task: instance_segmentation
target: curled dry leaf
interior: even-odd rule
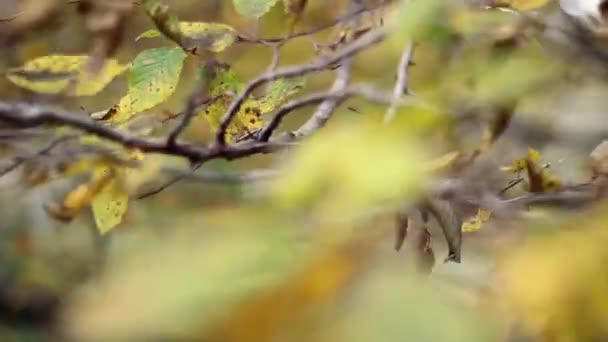
[[[445,262],[452,261],[460,264],[461,258],[462,232],[461,227],[463,222],[461,215],[450,201],[441,199],[429,199],[424,203],[422,207],[424,211],[428,211],[436,220],[442,230],[448,246],[448,255],[445,260]]]

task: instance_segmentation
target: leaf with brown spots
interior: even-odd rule
[[[125,121],[133,115],[151,108],[165,101],[168,97],[172,95],[176,88],[179,80],[181,71],[186,54],[181,48],[156,48],[142,51],[134,60],[131,65],[128,76],[128,94],[122,98],[119,103],[108,111],[113,113],[113,115],[107,115],[107,119],[115,123],[120,123]]]

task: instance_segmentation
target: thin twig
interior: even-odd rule
[[[367,34],[339,51],[331,57],[323,56],[316,59],[312,62],[308,64],[279,68],[273,72],[265,73],[250,81],[232,102],[222,117],[216,134],[215,141],[218,146],[225,146],[225,137],[227,128],[245,100],[256,88],[268,82],[281,78],[292,78],[313,72],[320,71],[326,68],[330,65],[351,56],[372,45],[379,42],[385,37],[386,33],[384,30],[378,29]]]
[[[182,113],[180,122],[178,124],[169,135],[167,139],[167,145],[175,146],[178,137],[189,125],[192,119],[196,114],[196,110],[199,105],[200,89],[197,89],[188,99],[186,103],[186,107]]]
[[[330,29],[346,21],[348,21],[361,14],[372,11],[380,8],[385,4],[378,4],[373,6],[367,7],[362,7],[353,12],[343,16],[337,18],[332,21],[314,28],[295,33],[280,37],[269,38],[251,39],[241,35],[240,34],[239,38],[241,42],[250,43],[269,44],[273,44],[301,37],[306,37],[325,30]]]
[[[40,149],[34,153],[28,156],[20,156],[14,157],[12,161],[5,166],[0,169],[0,176],[3,176],[8,173],[14,170],[27,161],[43,155],[48,154],[51,150],[55,148],[62,143],[72,139],[78,135],[64,135],[52,140]]]
[[[260,132],[258,136],[258,141],[268,141],[273,132],[276,130],[285,116],[291,112],[299,108],[324,102],[325,101],[332,101],[338,104],[343,101],[351,97],[359,96],[372,101],[384,104],[388,104],[392,103],[392,99],[381,91],[369,86],[363,84],[357,85],[341,91],[340,90],[333,92],[330,90],[311,94],[307,96],[293,100],[283,105],[277,110],[272,118],[264,127]]]
[[[399,64],[397,70],[397,79],[393,91],[393,99],[395,103],[404,95],[409,93],[409,86],[408,82],[409,78],[408,72],[412,57],[413,53],[413,46],[414,46],[412,42],[408,42],[405,46],[402,52]],[[392,121],[394,117],[396,112],[397,106],[394,104],[389,107],[384,117],[384,123],[387,124]]]
[[[186,173],[179,174],[175,176],[161,185],[153,189],[143,192],[135,197],[140,200],[147,198],[157,194],[165,190],[175,184],[184,179],[187,175],[192,173],[202,166],[202,163],[198,163],[191,166],[190,170]]]
[[[325,125],[341,101],[334,99],[327,99],[321,103],[317,109],[305,123],[298,129],[290,133],[290,137],[297,138],[308,136],[321,127]],[[337,71],[337,76],[332,85],[330,91],[332,93],[344,92],[348,85],[350,78],[350,73],[352,62],[350,58],[345,58],[342,62],[342,66]]]
[[[279,171],[270,169],[250,170],[245,172],[232,172],[228,173],[210,172],[195,173],[190,171],[186,171],[170,169],[165,169],[164,171],[174,175],[184,181],[227,184],[241,184],[262,181],[277,177],[279,175]]]

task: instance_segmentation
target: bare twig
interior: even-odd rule
[[[192,119],[196,114],[196,110],[199,105],[200,90],[198,87],[195,92],[191,94],[186,103],[186,107],[182,113],[180,122],[178,124],[169,135],[167,139],[167,144],[173,146],[176,144],[178,136],[188,127]]]
[[[49,153],[53,149],[62,143],[72,139],[78,135],[64,135],[52,140],[40,149],[34,153],[28,156],[17,156],[12,159],[13,160],[0,169],[0,176],[3,176],[19,167],[22,164],[27,161],[35,158]]]
[[[314,28],[291,34],[280,37],[270,38],[251,39],[244,36],[240,34],[239,38],[241,42],[254,43],[267,44],[269,45],[301,37],[306,37],[325,30],[330,29],[346,21],[348,21],[361,14],[375,10],[381,8],[384,4],[381,3],[376,5],[368,7],[361,7],[354,11],[350,13],[337,18],[332,21]]]
[[[409,77],[408,73],[409,67],[413,53],[413,42],[408,42],[405,46],[402,52],[399,64],[397,70],[397,79],[393,91],[393,100],[396,102],[404,95],[409,93],[408,84]],[[397,106],[394,104],[388,108],[384,118],[384,123],[387,124],[392,121],[395,115]]]
[[[321,127],[327,122],[341,101],[334,99],[327,99],[321,103],[315,112],[302,126],[289,134],[294,138],[298,138],[308,136]],[[351,61],[350,58],[346,58],[343,62],[341,67],[337,72],[337,77],[332,85],[330,92],[335,93],[344,92],[348,85],[350,78]]]
[[[372,45],[381,41],[386,35],[386,31],[378,29],[367,34],[339,51],[334,55],[329,57],[325,56],[317,58],[313,62],[304,65],[290,66],[279,68],[273,72],[267,72],[250,81],[231,103],[221,120],[216,135],[215,140],[217,145],[221,146],[225,145],[225,136],[227,128],[245,100],[256,88],[268,82],[281,78],[291,78],[322,70],[326,68],[330,65],[351,56]]]
[[[317,104],[326,101],[332,101],[338,104],[347,99],[354,96],[359,96],[372,101],[384,104],[388,104],[392,103],[392,99],[381,91],[369,86],[363,84],[350,87],[350,88],[333,92],[331,90],[322,92],[314,93],[304,97],[293,100],[280,107],[276,112],[272,119],[268,122],[260,132],[258,136],[258,141],[268,141],[273,132],[276,130],[285,116],[295,110],[302,107]]]
[[[187,181],[210,183],[233,184],[238,184],[256,182],[271,179],[276,177],[280,174],[277,170],[267,169],[252,170],[244,172],[232,172],[228,173],[208,172],[194,173],[190,171],[186,171],[170,169],[163,170],[174,175],[182,180]]]

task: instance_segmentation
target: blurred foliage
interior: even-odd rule
[[[308,64],[312,58],[328,58],[375,30],[387,30],[387,38],[354,56],[302,76],[274,78],[245,98],[225,131],[228,144],[249,139],[271,119],[281,105],[336,85],[335,75],[351,66],[351,84],[361,84],[383,95],[342,99],[326,125],[304,140],[279,140],[285,149],[234,161],[210,160],[195,171],[196,163],[111,143],[65,126],[28,139],[10,135],[16,128],[0,121],[0,152],[7,162],[17,160],[23,167],[1,173],[0,184],[0,339],[10,341],[66,340],[85,341],[196,340],[215,341],[599,341],[607,339],[608,303],[602,299],[608,284],[604,268],[607,218],[601,198],[608,187],[606,108],[605,55],[593,39],[549,43],[551,25],[571,25],[556,4],[543,0],[477,1],[334,1],[306,0],[144,1],[126,9],[117,2],[77,1],[9,0],[0,2],[1,71],[0,100],[56,105],[92,118],[123,134],[161,139],[190,111],[192,120],[181,135],[196,147],[213,140],[226,110],[251,79],[282,66]],[[305,107],[287,115],[274,136],[287,137],[317,110]],[[183,180],[144,200],[140,194],[166,183],[176,173]],[[66,139],[62,151],[38,153],[46,139]],[[402,63],[406,68],[406,87],[394,90],[397,68]],[[339,22],[334,21],[361,6],[376,8]],[[463,239],[462,263],[436,262],[435,254],[457,255],[446,260],[459,261]],[[405,43],[415,44],[412,60],[402,60]],[[388,105],[396,108],[394,121],[384,123]],[[328,23],[328,29],[296,36]],[[580,35],[598,31],[575,26]],[[433,211],[437,200],[445,209],[443,213]]]

